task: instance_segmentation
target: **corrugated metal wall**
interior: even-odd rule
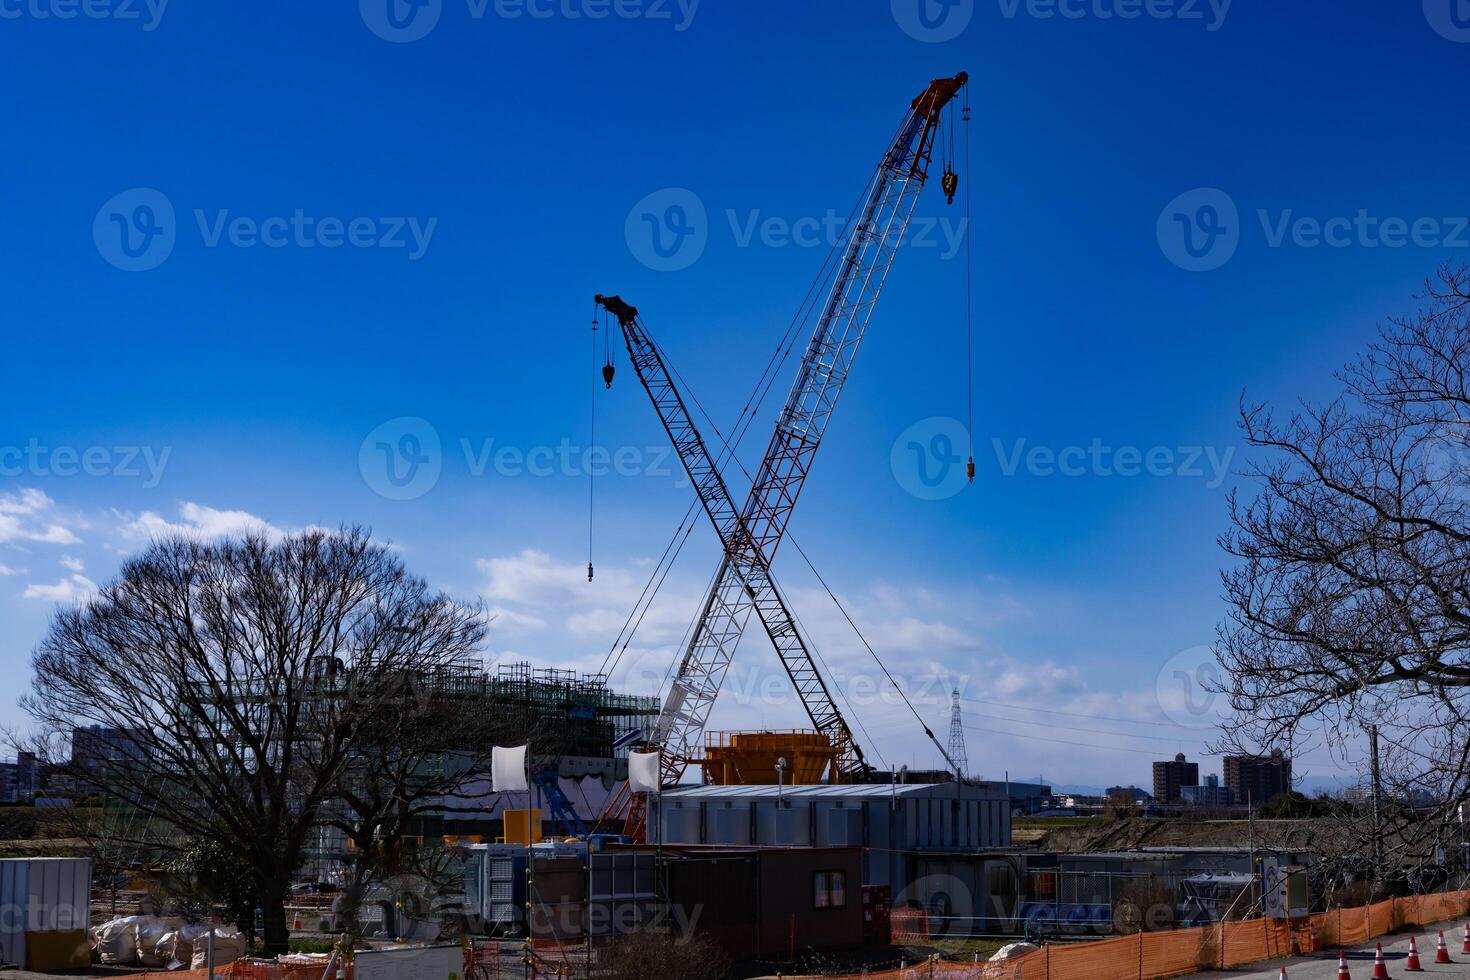
[[[25,933],[87,929],[90,919],[91,860],[86,858],[0,859],[0,962],[23,964],[25,959]]]

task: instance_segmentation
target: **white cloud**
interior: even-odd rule
[[[170,521],[153,511],[146,511],[136,516],[120,515],[125,521],[121,532],[127,537],[137,539],[153,539],[175,536],[184,536],[210,539],[220,537],[236,537],[251,533],[262,534],[271,539],[280,539],[286,532],[262,518],[242,510],[220,510],[192,502],[180,502],[179,511],[180,521]]]
[[[73,530],[87,527],[85,521],[59,512],[53,500],[40,489],[26,488],[16,493],[0,495],[0,543],[31,542],[45,544],[72,545],[82,543]]]
[[[485,577],[483,596],[497,603],[495,609],[508,617],[512,614],[544,624],[553,623],[571,635],[570,644],[585,649],[590,646],[605,652],[641,596],[649,569],[604,565],[597,568],[594,582],[587,582],[585,563],[557,561],[546,552],[528,547],[517,554],[478,560],[477,567]],[[671,643],[682,634],[699,597],[689,584],[670,579],[640,623],[638,639],[654,645]],[[525,628],[527,624],[511,617],[508,624]],[[597,667],[603,657],[599,653],[592,667]],[[569,666],[559,661],[555,666]]]
[[[44,600],[61,603],[72,603],[84,601],[97,592],[96,584],[81,574],[74,574],[52,585],[33,583],[27,586],[23,593],[23,598]]]
[[[16,570],[6,565],[0,565],[0,576],[14,576],[20,573]]]
[[[77,573],[85,572],[85,565],[82,560],[73,556],[65,556],[59,561],[64,568]]]
[[[491,629],[519,631],[544,629],[546,625],[544,620],[536,616],[527,614],[511,609],[497,606],[488,609],[488,617],[492,625]]]
[[[34,488],[25,488],[14,494],[0,495],[0,514],[36,514],[54,507],[54,501],[41,490]]]

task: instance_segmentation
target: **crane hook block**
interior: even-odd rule
[[[587,572],[588,581],[590,582],[593,581],[594,573],[593,564],[589,561]]]
[[[610,362],[603,366],[601,370],[603,379],[607,390],[611,388],[615,374],[615,366]]]
[[[969,482],[973,483],[976,475],[976,466],[973,456],[971,456],[968,461],[966,469]]]
[[[954,170],[947,169],[942,177],[942,188],[947,198],[947,203],[952,205],[959,185],[959,176]]]

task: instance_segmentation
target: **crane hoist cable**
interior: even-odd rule
[[[593,581],[594,575],[593,557],[596,478],[594,468],[588,465],[588,555],[587,578],[589,583]],[[597,391],[594,384],[590,401],[589,455],[596,445],[596,423]],[[593,359],[595,364],[597,355],[599,324],[599,310],[595,303],[591,331],[591,340]],[[610,389],[612,368],[610,362],[603,369],[604,377]]]
[[[967,375],[967,433],[969,441],[969,457],[967,465],[967,474],[969,482],[973,483],[976,473],[974,454],[974,342],[973,319],[973,230],[972,213],[974,185],[971,156],[971,111],[969,87],[965,86],[962,118],[964,126],[965,208],[965,249],[966,338],[967,342],[966,371]]]

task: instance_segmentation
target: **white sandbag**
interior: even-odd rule
[[[183,919],[173,918],[159,918],[147,917],[138,923],[136,930],[137,962],[144,967],[153,968],[160,968],[165,966],[172,955],[172,941],[165,945],[162,941],[171,936],[184,924]]]
[[[182,926],[173,936],[173,944],[170,961],[165,966],[171,970],[189,967],[192,962],[194,945],[196,940],[202,940],[209,931],[208,927],[200,924]]]
[[[1039,949],[1039,947],[1029,942],[1017,942],[1002,946],[997,952],[990,957],[989,962],[1001,962],[1009,959],[1018,958]]]
[[[247,951],[246,939],[241,932],[224,927],[219,927],[214,930],[214,964],[218,967],[231,963],[245,956]],[[208,930],[206,929],[193,939],[193,954],[190,966],[192,970],[205,969],[208,965]]]
[[[136,932],[138,924],[148,918],[141,916],[118,917],[95,927],[92,931],[93,946],[97,953],[99,961],[105,965],[131,966],[139,963]]]

